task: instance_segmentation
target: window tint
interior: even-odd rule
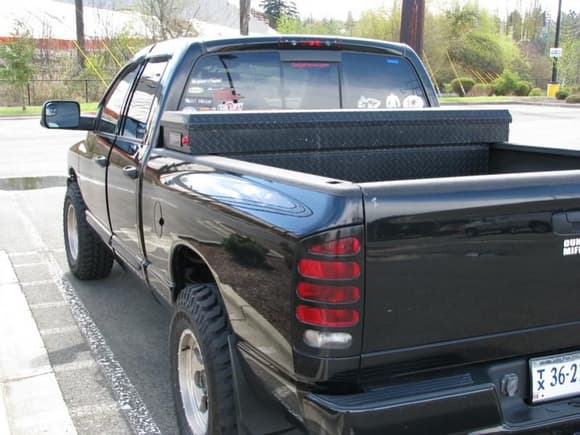
[[[311,61],[281,61],[278,52],[256,52],[222,55],[209,55],[201,59],[194,68],[187,86],[180,106],[181,110],[190,112],[203,111],[282,110],[356,108],[367,109],[390,108],[417,108],[427,105],[422,87],[413,68],[401,57],[350,52],[343,52],[341,62]]]
[[[148,117],[156,97],[160,81],[167,65],[167,61],[152,62],[146,65],[131,98],[123,131],[123,136],[131,138],[142,139],[145,135]]]
[[[280,68],[278,52],[250,53],[206,56],[198,62],[189,80],[181,106],[183,111],[228,111],[281,109]]]
[[[343,87],[343,108],[375,109],[380,108],[419,108],[427,105],[423,90],[415,72],[405,60],[399,57],[357,53],[344,53],[342,57]]]
[[[336,109],[340,107],[338,64],[325,62],[283,62],[283,69],[286,109]]]
[[[124,76],[117,82],[115,86],[108,95],[103,108],[99,125],[99,131],[113,134],[117,133],[124,101],[131,86],[135,78],[137,70],[137,66],[133,65],[126,71]]]

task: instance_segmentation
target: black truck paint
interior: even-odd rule
[[[138,78],[146,63],[167,62],[141,138],[103,132],[98,121],[107,114],[80,118],[78,128],[90,130],[86,139],[72,147],[69,160],[70,183],[77,183],[87,208],[86,220],[119,260],[147,282],[163,302],[172,307],[181,289],[194,282],[215,282],[233,334],[228,337],[239,433],[487,433],[571,430],[580,425],[579,398],[573,397],[540,404],[531,404],[529,357],[556,355],[579,349],[580,307],[575,302],[580,275],[577,255],[563,256],[563,243],[580,233],[580,153],[525,147],[506,143],[510,115],[505,111],[442,110],[422,63],[410,49],[398,44],[342,38],[272,37],[212,41],[184,40],[162,43],[140,52],[118,77],[133,69]],[[391,111],[350,110],[219,113],[185,113],[179,110],[192,68],[207,54],[230,53],[277,51],[291,61],[315,62],[339,57],[339,53],[356,52],[396,55],[410,64],[421,84],[427,109]],[[347,283],[359,289],[361,297],[347,305],[361,317],[352,327],[317,329],[349,332],[353,342],[345,349],[315,349],[303,341],[305,331],[314,328],[295,317],[301,304],[325,309],[336,305],[303,301],[295,291],[299,282],[318,282],[298,274],[301,259],[324,259],[308,249],[328,242],[355,237],[362,247],[343,257],[325,258],[358,264],[359,273]],[[506,382],[517,378],[517,388],[508,392]],[[48,125],[46,109],[42,123]]]

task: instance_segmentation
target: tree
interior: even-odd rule
[[[198,14],[200,9],[199,1],[175,0],[140,0],[140,8],[146,27],[151,32],[152,40],[162,40],[188,36],[198,36],[192,21]]]
[[[26,91],[28,82],[32,77],[34,73],[33,62],[35,47],[31,31],[21,22],[16,22],[14,30],[11,34],[11,38],[7,41],[0,44],[0,78],[4,79],[17,86],[22,99],[22,110],[26,111]]]
[[[375,10],[368,10],[362,13],[361,17],[356,24],[353,32],[354,36],[391,41],[399,41],[401,22],[401,4],[400,0],[393,0],[392,6],[390,11],[383,7]]]
[[[298,18],[299,16],[296,6],[295,2],[291,1],[281,0],[262,0],[260,5],[269,21],[270,26],[277,29],[278,27],[278,22],[282,16],[292,18]]]

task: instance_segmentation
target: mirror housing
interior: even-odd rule
[[[94,127],[95,116],[80,116],[80,105],[75,101],[50,100],[43,103],[40,124],[44,127],[50,129],[86,130],[92,130]]]

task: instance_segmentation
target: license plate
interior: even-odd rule
[[[532,383],[531,390],[533,403],[538,403],[546,401],[578,395],[580,394],[580,352],[571,353],[539,358],[530,359],[529,363]]]

